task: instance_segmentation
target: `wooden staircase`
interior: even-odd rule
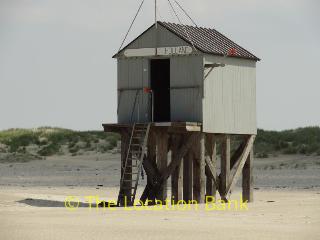
[[[147,150],[147,145],[150,128],[151,124],[150,123],[142,124],[135,123],[133,126],[126,158],[125,163],[123,167],[123,172],[121,177],[119,194],[118,197],[117,206],[124,206],[122,205],[133,206],[135,198],[139,181],[139,178],[141,173],[143,160]]]

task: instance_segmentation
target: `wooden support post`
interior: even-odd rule
[[[193,170],[193,200],[197,201],[199,204],[200,192],[200,167],[199,154],[196,153],[200,152],[199,138],[198,137],[194,144],[192,148],[192,152]]]
[[[229,177],[229,184],[227,188],[226,193],[227,194],[232,190],[236,183],[239,177],[242,172],[244,166],[248,157],[249,156],[252,149],[255,138],[256,137],[252,135],[246,142],[245,148],[244,149],[240,157],[233,168],[231,170],[232,174],[233,175]]]
[[[187,202],[192,200],[192,189],[193,171],[193,155],[192,148],[190,148],[185,156],[183,160],[183,200]],[[184,138],[183,141],[185,140]]]
[[[244,166],[242,173],[242,195],[243,201],[253,202],[253,163],[254,155],[253,148],[252,148]]]
[[[154,131],[150,131],[149,137],[148,140],[147,157],[147,161],[149,161],[151,165],[156,167],[156,140],[155,133]],[[151,201],[150,204],[155,204],[155,196],[151,194],[149,194],[151,190],[148,187],[147,191],[148,190],[145,194],[145,196],[142,195],[142,201],[144,202],[147,200],[143,198],[145,198],[150,197],[148,196],[152,195],[152,199],[148,199]],[[148,183],[150,187],[153,180],[152,177],[147,174],[147,183]]]
[[[149,135],[148,142],[147,154],[149,161],[150,161],[155,164],[156,164],[156,142],[155,133],[152,131],[151,130]]]
[[[168,135],[166,131],[159,131],[156,136],[157,152],[157,165],[160,172],[164,172],[164,169],[165,171],[167,167],[168,143]],[[167,197],[167,187],[166,180],[163,181],[162,187],[157,197],[158,197],[159,201],[160,199],[163,203],[166,199]]]
[[[171,195],[172,201],[175,205],[180,200],[182,200],[183,178],[183,164],[181,161],[181,163],[173,172],[171,178]],[[172,142],[171,159],[173,159],[177,157],[178,151],[179,150],[181,137],[178,135],[174,135],[172,138]]]
[[[128,150],[130,138],[130,133],[126,131],[123,131],[121,134],[121,177],[122,177],[124,172],[125,164],[126,159]],[[124,195],[120,201],[121,202],[123,202],[125,196],[127,197],[127,201],[129,201],[130,198],[131,200],[131,186],[132,174],[126,174],[124,179],[127,181],[122,185],[126,188],[129,188],[123,192]],[[131,161],[129,159],[127,165],[131,165]],[[126,170],[130,172],[130,168],[129,168]]]
[[[204,203],[205,201],[205,189],[206,185],[205,166],[206,165],[205,160],[205,144],[206,140],[205,135],[203,132],[200,136],[200,173],[200,196],[199,203]]]
[[[205,136],[202,132],[199,137],[194,144],[193,153],[194,158],[193,161],[194,166],[193,167],[193,200],[197,201],[199,203],[204,203],[205,195]]]
[[[220,186],[221,192],[223,196],[221,198],[226,197],[227,193],[227,188],[229,184],[230,179],[230,137],[231,136],[227,135],[223,138],[221,146],[221,173]]]
[[[214,178],[217,179],[216,165],[216,142],[213,134],[206,134],[206,155],[207,161],[210,161],[212,165],[213,169],[213,170],[212,174],[216,177]],[[206,169],[206,174],[207,178],[206,183],[206,196],[210,196],[215,198],[213,199],[216,199],[216,195],[217,187],[210,173],[210,170],[207,164]]]

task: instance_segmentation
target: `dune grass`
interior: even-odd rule
[[[320,127],[306,127],[302,128],[280,131],[266,131],[259,128],[258,133],[255,143],[255,152],[258,157],[267,157],[271,154],[275,153],[288,154],[293,154],[316,155],[320,155]]]
[[[120,139],[120,135],[109,133],[105,133],[101,131],[75,131],[67,129],[47,127],[43,127],[31,130],[29,129],[11,129],[4,131],[0,131],[0,152],[13,153],[20,153],[19,157],[23,154],[30,154],[27,156],[49,156],[61,154],[66,154],[66,149],[68,154],[75,155],[80,154],[80,152],[93,151],[100,153],[108,152],[116,147],[117,143]],[[291,154],[320,155],[320,127],[307,127],[290,130],[280,131],[268,131],[259,129],[255,144],[255,151],[256,157],[265,158],[273,154]],[[30,146],[35,146],[36,152],[30,152]]]
[[[59,128],[44,127],[31,130],[25,129],[11,129],[0,132],[0,143],[4,144],[8,148],[8,152],[13,153],[25,153],[28,146],[36,145],[38,148],[37,154],[41,156],[50,156],[63,153],[61,151],[62,146],[68,146],[69,152],[75,154],[81,149],[88,150],[95,150],[99,152],[105,152],[114,149],[117,145],[119,138],[118,134],[107,133],[109,134],[99,131],[88,131],[82,132]],[[79,143],[82,143],[80,148]]]

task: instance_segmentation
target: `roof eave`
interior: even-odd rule
[[[120,49],[116,54],[111,57],[113,58],[117,58],[120,53],[129,46],[143,35],[152,28],[155,24],[152,24],[152,25],[139,35],[130,42],[125,46]]]

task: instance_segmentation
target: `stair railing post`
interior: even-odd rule
[[[151,93],[152,103],[151,109],[152,107],[151,112],[152,110],[152,117],[151,122],[154,122],[154,93],[152,89]]]

